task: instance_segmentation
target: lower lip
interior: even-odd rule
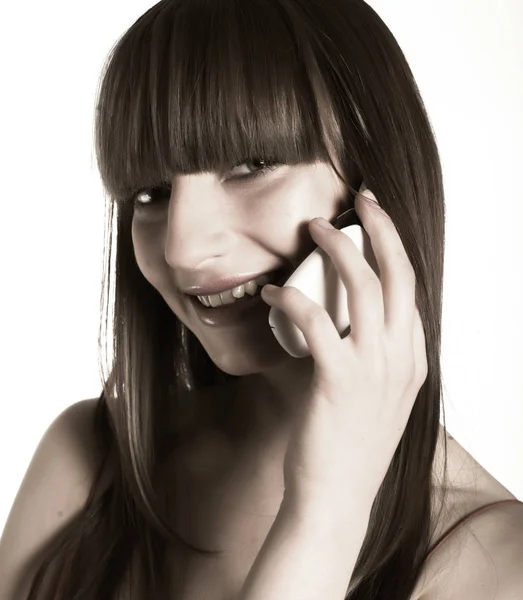
[[[262,308],[270,311],[270,306],[261,299],[260,287],[258,289],[255,296],[249,296],[247,293],[248,298],[231,304],[213,308],[211,307],[206,307],[194,296],[189,295],[189,302],[191,303],[198,318],[204,325],[216,327],[228,325],[240,324],[246,320],[258,314]],[[280,275],[272,285],[282,285],[288,277]]]

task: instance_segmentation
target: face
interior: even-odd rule
[[[320,215],[330,220],[347,209],[347,188],[328,163],[321,162],[293,165],[280,165],[255,177],[244,178],[249,174],[260,170],[260,164],[255,161],[236,166],[226,174],[204,173],[174,177],[165,197],[152,195],[146,197],[146,203],[152,196],[152,202],[135,211],[132,224],[132,237],[138,265],[145,278],[154,286],[178,317],[197,337],[215,364],[225,372],[234,375],[246,375],[263,372],[287,361],[297,361],[282,349],[272,334],[268,321],[269,306],[260,299],[247,300],[243,308],[233,305],[227,309],[231,317],[226,324],[216,324],[212,317],[213,308],[203,308],[204,316],[199,316],[193,303],[196,299],[184,293],[183,288],[241,274],[268,272],[282,267],[291,272],[316,247],[308,231],[308,221]],[[355,181],[345,174],[352,186]],[[254,302],[248,309],[247,302]]]

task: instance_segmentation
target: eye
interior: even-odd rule
[[[162,204],[170,199],[171,187],[166,184],[156,186],[142,189],[132,195],[131,198],[135,210],[138,211],[146,210],[150,208],[155,208]]]
[[[239,167],[254,165],[254,168],[259,170],[250,171],[245,174],[240,176],[232,179],[241,179],[239,180],[255,178],[261,175],[266,175],[268,171],[272,171],[276,169],[281,163],[274,161],[264,160],[266,159],[253,158],[255,159],[245,159],[231,170],[233,171]]]
[[[171,190],[171,185],[164,183],[157,186],[142,189],[132,194],[131,198],[135,211],[139,211],[150,210],[161,207],[165,202],[170,200]],[[228,178],[234,181],[240,181],[253,180],[258,177],[265,175],[270,171],[277,169],[282,163],[280,162],[254,158],[256,159],[245,159],[230,170],[229,174],[241,167],[247,166],[249,170],[252,165],[256,170],[250,170],[246,173],[233,177]]]

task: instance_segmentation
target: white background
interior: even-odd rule
[[[0,117],[1,121],[1,272],[0,519],[1,532],[27,466],[47,426],[69,404],[101,394],[97,360],[97,343],[102,260],[104,200],[95,162],[92,137],[96,89],[103,62],[114,42],[153,3],[145,0],[90,0],[86,2],[28,0],[9,3],[2,8]],[[523,361],[522,350],[523,166],[523,3],[519,0],[375,0],[370,2],[394,33],[412,67],[435,129],[443,163],[447,208],[447,236],[443,326],[444,395],[448,429],[475,458],[518,498],[523,499]]]

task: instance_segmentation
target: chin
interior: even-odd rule
[[[225,373],[236,376],[243,376],[263,373],[283,364],[288,361],[297,360],[292,357],[281,347],[274,337],[272,344],[250,344],[248,347],[237,344],[230,350],[223,347],[214,349],[204,346],[212,362]]]

